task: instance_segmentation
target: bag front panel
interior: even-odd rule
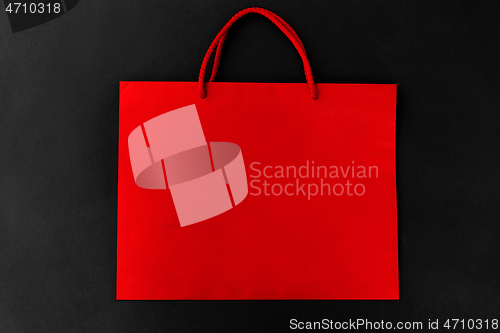
[[[210,83],[206,85],[208,96],[200,100],[195,82],[122,82],[120,96],[117,282],[117,299],[398,299],[397,230],[395,166],[395,131],[396,85],[350,84],[317,84],[319,98],[312,101],[306,84],[260,83]],[[229,142],[237,144],[241,149],[248,183],[248,195],[235,207],[209,219],[181,228],[170,190],[143,189],[136,185],[132,171],[128,146],[129,133],[145,122],[166,112],[193,104],[196,108],[207,142]]]

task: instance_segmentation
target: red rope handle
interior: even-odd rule
[[[211,75],[209,82],[213,82],[218,72],[218,69],[221,55],[222,51],[223,45],[227,36],[228,31],[226,31],[226,32],[221,38],[218,43],[215,57]],[[305,54],[305,49],[302,42],[299,37],[293,29],[293,28],[286,23],[282,18],[275,14],[269,11],[270,14],[274,16],[277,20],[279,20],[282,25],[291,33],[294,38],[299,44]]]
[[[230,19],[218,34],[210,46],[204,58],[200,71],[198,83],[198,91],[201,98],[206,98],[205,84],[204,80],[207,66],[210,58],[216,46],[217,48],[216,57],[214,63],[214,70],[211,77],[215,78],[217,71],[222,49],[222,46],[229,30],[234,23],[243,16],[250,13],[257,13],[263,15],[274,23],[291,41],[299,53],[302,59],[306,78],[309,88],[311,96],[314,100],[318,98],[318,93],[315,86],[311,69],[304,47],[300,39],[293,29],[282,19],[275,14],[262,8],[252,7],[243,10],[239,12]]]

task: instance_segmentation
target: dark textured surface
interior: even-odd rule
[[[388,321],[457,318],[498,318],[500,313],[500,223],[500,93],[500,26],[494,1],[289,1],[84,1],[59,19],[13,34],[5,11],[0,18],[0,332],[65,332],[246,331],[288,329],[290,319],[309,320],[362,318]],[[400,265],[400,301],[245,301],[231,302],[115,301],[118,104],[118,80],[195,81],[207,47],[228,19],[240,9],[257,5],[277,12],[296,30],[306,46],[316,81],[338,83],[398,83],[397,136],[397,167]],[[300,58],[284,35],[266,19],[250,14],[235,25],[227,38],[218,81],[304,82]]]

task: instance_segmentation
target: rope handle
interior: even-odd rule
[[[212,70],[211,76],[208,82],[213,82],[217,74],[221,55],[223,46],[228,33],[228,31],[226,31],[219,41],[217,47],[216,53]],[[272,12],[267,11],[272,15],[291,33],[294,38],[298,43],[305,54],[305,49],[302,42],[299,37],[296,33],[291,26],[290,26],[280,17]]]
[[[198,91],[201,99],[206,98],[205,84],[204,80],[207,66],[210,58],[215,48],[217,47],[216,57],[215,55],[214,65],[210,81],[214,80],[217,73],[219,63],[223,44],[230,28],[240,18],[250,13],[257,13],[264,16],[270,20],[286,35],[296,48],[302,60],[305,74],[311,96],[315,101],[318,97],[318,93],[314,84],[314,80],[309,62],[302,42],[293,29],[281,18],[275,14],[265,9],[256,7],[252,7],[243,10],[234,15],[222,29],[215,38],[205,55],[200,71],[198,82]]]

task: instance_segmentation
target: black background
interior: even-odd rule
[[[312,1],[193,1],[185,0],[141,1],[86,1],[82,1],[69,13],[36,27],[13,34],[5,11],[0,18],[0,332],[67,332],[242,331],[288,330],[290,318],[309,321],[327,318],[338,320],[362,318],[387,321],[459,318],[500,318],[500,172],[500,22],[495,1],[316,0]],[[398,83],[397,130],[397,171],[400,285],[400,301],[115,301],[118,114],[118,80],[196,81],[204,54],[218,31],[239,9],[258,5],[278,13],[295,29],[305,44],[317,83]],[[305,82],[299,56],[285,36],[266,19],[254,14],[242,19],[231,29],[222,59],[218,81]]]

